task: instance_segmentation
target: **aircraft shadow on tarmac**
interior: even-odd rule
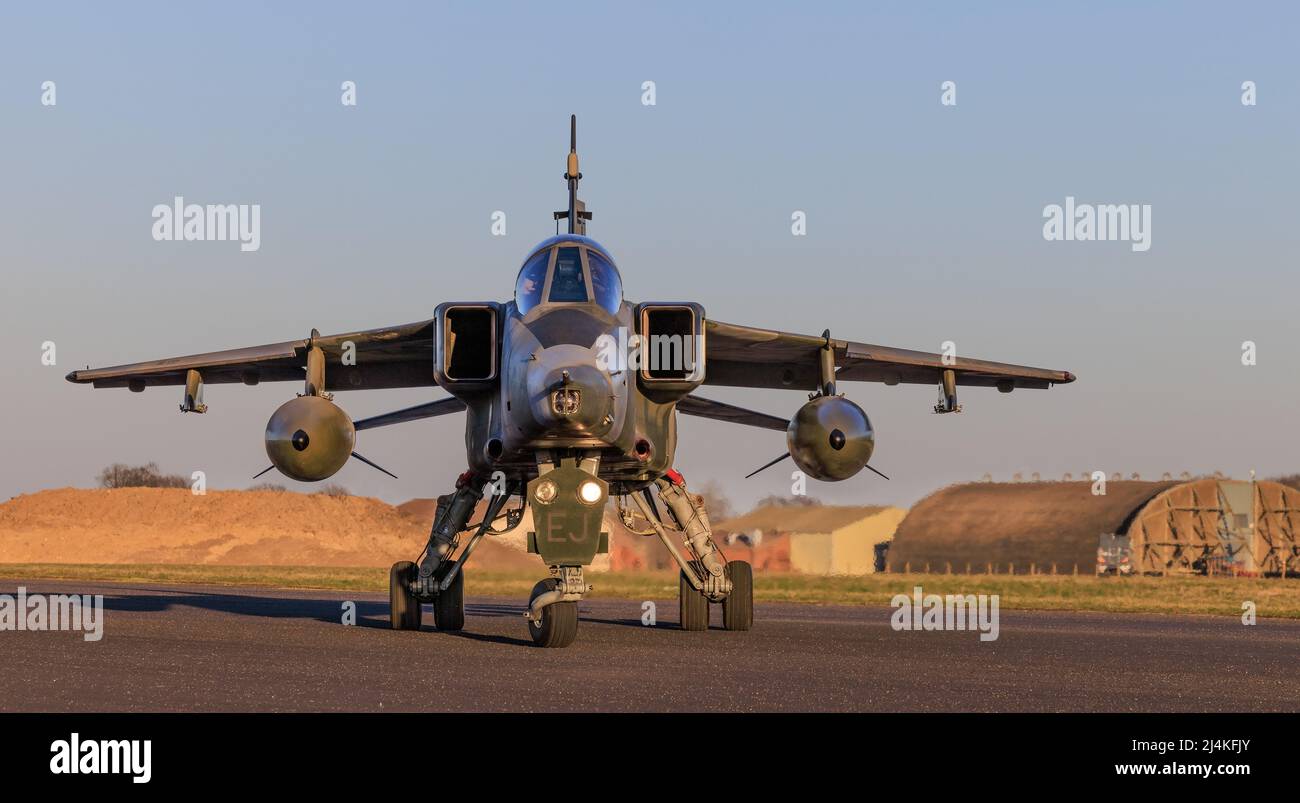
[[[180,607],[187,607],[233,615],[308,620],[341,626],[343,599],[322,599],[234,594],[177,590],[158,593],[152,588],[139,588],[140,593],[104,596],[104,606],[107,611],[146,613],[167,611]],[[353,600],[356,606],[356,626],[375,629],[390,629],[388,603],[363,600]],[[523,619],[524,604],[492,603],[466,603],[466,616],[474,617]],[[649,629],[675,627],[675,622],[660,622],[654,627],[644,626],[638,618],[593,617],[580,607],[580,615],[583,622]],[[444,634],[473,640],[533,646],[529,638],[513,638],[469,631],[452,631]],[[424,631],[438,632],[432,626],[432,612],[426,604]]]

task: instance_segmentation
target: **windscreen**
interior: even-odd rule
[[[588,298],[580,256],[580,249],[576,247],[560,247],[558,251],[548,300],[553,303],[586,302]]]
[[[595,302],[612,315],[616,315],[621,305],[622,299],[621,279],[617,270],[607,259],[593,249],[589,249],[587,253],[591,277],[591,284]]]
[[[517,279],[515,294],[515,301],[520,314],[525,314],[541,302],[541,298],[545,282],[547,265],[552,250],[544,249],[536,254],[527,261],[521,270]]]

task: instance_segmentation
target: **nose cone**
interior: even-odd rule
[[[581,354],[566,355],[546,353],[529,367],[529,392],[534,419],[554,434],[589,437],[604,437],[613,424],[612,405],[613,388],[608,375],[593,363],[587,349],[575,350]],[[559,351],[562,347],[545,352]]]

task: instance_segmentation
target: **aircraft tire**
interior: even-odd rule
[[[536,645],[547,648],[561,648],[569,646],[576,638],[578,626],[578,607],[576,602],[556,602],[543,609],[541,623],[529,621],[528,625],[529,633]],[[543,593],[553,590],[557,584],[557,580],[550,578],[538,582],[531,591],[529,604]]]
[[[679,621],[681,629],[688,631],[706,631],[709,626],[709,600],[692,586],[684,571],[679,576]],[[699,561],[692,561],[691,565],[698,574],[705,571]]]
[[[722,601],[724,627],[730,631],[747,631],[751,629],[753,621],[753,578],[752,567],[747,561],[728,561],[725,567],[727,575],[733,584],[732,592]]]
[[[390,568],[390,628],[401,630],[419,630],[422,623],[422,606],[419,600],[410,590],[409,581],[415,571],[415,564],[409,561],[399,561]]]
[[[463,629],[465,620],[464,603],[464,578],[465,572],[463,567],[456,575],[450,586],[435,596],[433,606],[435,627],[441,631],[458,631]]]

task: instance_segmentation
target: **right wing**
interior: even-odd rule
[[[315,334],[310,338],[273,344],[101,368],[78,370],[67,374],[68,381],[103,388],[127,387],[138,392],[149,386],[185,385],[188,370],[198,370],[205,384],[242,383],[252,385],[265,381],[304,381],[308,349],[319,346],[326,356],[325,390],[348,390],[436,386],[433,374],[433,319],[408,324],[323,337]],[[353,348],[355,364],[343,365],[343,356],[349,342]]]
[[[730,324],[708,319],[706,323],[706,385],[816,390],[820,375],[818,354],[827,343],[826,337],[788,333],[769,329]],[[1069,372],[961,357],[945,362],[945,355],[831,338],[830,343],[835,359],[837,381],[862,381],[888,384],[938,384],[945,369],[953,371],[956,385],[994,387],[1007,392],[1017,388],[1046,388],[1075,381],[1075,376]]]

